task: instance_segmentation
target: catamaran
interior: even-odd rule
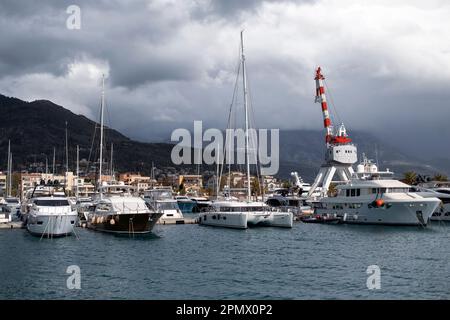
[[[242,69],[242,78],[244,95],[245,131],[245,151],[247,175],[247,197],[246,201],[240,201],[234,200],[229,197],[223,200],[218,198],[219,194],[220,181],[219,172],[217,172],[217,187],[216,185],[217,199],[212,204],[199,214],[199,224],[212,226],[244,229],[250,226],[263,226],[284,227],[291,228],[293,225],[293,213],[274,210],[262,201],[252,201],[251,192],[250,166],[249,149],[249,140],[248,97],[246,68],[244,51],[243,30],[241,33],[241,53],[240,66]],[[217,168],[219,168],[220,162],[220,156],[217,156]]]

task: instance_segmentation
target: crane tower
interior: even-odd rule
[[[346,129],[343,122],[335,131],[330,117],[325,93],[324,80],[325,79],[321,72],[321,68],[317,67],[315,78],[316,84],[316,97],[315,102],[321,104],[324,126],[326,133],[325,139],[326,145],[325,161],[320,170],[308,194],[309,198],[319,186],[321,189],[322,195],[326,195],[333,177],[337,174],[342,181],[348,181],[354,173],[352,165],[357,162],[357,149],[350,138],[347,134]]]

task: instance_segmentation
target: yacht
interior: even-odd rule
[[[246,229],[248,226],[248,216],[247,212],[250,210],[255,210],[260,207],[251,203],[242,202],[238,201],[214,201],[199,214],[198,221],[200,225],[234,228],[239,229]]]
[[[144,191],[144,200],[153,208],[158,212],[162,212],[162,216],[159,218],[158,223],[162,224],[171,223],[180,224],[184,224],[184,219],[183,214],[180,209],[177,200],[173,198],[172,188],[154,188],[149,190]]]
[[[177,201],[178,206],[183,214],[186,214],[193,213],[194,208],[196,204],[193,200],[188,197],[184,195],[179,195],[181,196],[175,196],[175,198]]]
[[[205,212],[200,212],[199,219],[199,224],[244,229],[250,226],[267,226],[292,228],[293,224],[293,212],[284,212],[280,210],[272,210],[268,205],[261,201],[251,201],[251,190],[250,168],[249,141],[248,100],[247,82],[246,78],[243,34],[243,30],[241,33],[241,61],[244,103],[246,141],[245,144],[245,151],[247,175],[246,187],[247,195],[246,201],[226,200],[219,200],[213,201],[209,208],[205,208]],[[220,176],[219,172],[220,160],[219,151],[217,154],[217,170],[216,195],[218,198],[220,183]],[[228,126],[230,129],[231,125],[230,119],[232,118],[230,113]],[[228,152],[233,152],[229,149]]]
[[[411,190],[417,193],[422,196],[427,197],[435,197],[441,200],[441,203],[432,215],[430,219],[431,221],[446,222],[450,222],[450,182],[440,181],[432,181],[424,183],[412,187]]]
[[[77,222],[77,212],[72,207],[64,191],[59,191],[55,185],[46,185],[42,184],[35,187],[27,203],[27,214],[26,225],[27,229],[32,235],[51,238],[70,235],[74,232],[74,228]]]
[[[119,184],[115,185],[102,185],[99,189],[100,196],[94,200],[87,217],[87,227],[93,230],[111,233],[124,234],[143,234],[151,232],[154,226],[163,213],[154,212],[141,197],[132,194],[132,187]]]
[[[315,213],[320,215],[329,217],[332,216],[340,218],[344,223],[352,224],[406,225],[417,226],[426,226],[432,215],[440,205],[441,201],[435,197],[425,197],[419,193],[411,191],[411,186],[392,178],[393,172],[389,171],[378,171],[378,167],[370,160],[363,155],[363,162],[357,166],[357,170],[351,179],[337,186],[337,194],[334,196],[324,197],[315,203]]]
[[[7,206],[10,210],[13,215],[17,213],[20,209],[21,206],[19,198],[13,197],[6,197],[5,200]]]
[[[156,212],[151,208],[147,204],[142,198],[132,193],[133,189],[131,186],[126,186],[122,183],[116,184],[102,184],[101,179],[102,175],[103,143],[104,115],[105,97],[105,78],[103,75],[102,80],[102,85],[100,115],[100,132],[99,155],[99,168],[98,177],[100,177],[97,197],[95,198],[88,214],[87,227],[93,230],[110,233],[135,235],[133,234],[144,234],[150,232],[162,214]]]

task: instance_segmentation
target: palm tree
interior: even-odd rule
[[[405,184],[411,185],[415,184],[417,181],[417,175],[416,173],[412,171],[409,171],[404,173],[404,179],[403,177],[402,182],[407,183]]]
[[[443,174],[437,173],[437,175],[436,173],[432,179],[434,181],[448,181],[448,177],[447,176]]]
[[[328,190],[328,196],[332,197],[337,195],[337,191],[336,184],[332,183],[330,183]]]

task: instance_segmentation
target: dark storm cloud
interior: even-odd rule
[[[426,3],[416,0],[362,2],[355,0],[329,1],[297,0],[240,1],[196,0],[175,1],[171,0],[101,1],[75,0],[51,1],[1,0],[0,8],[0,92],[26,99],[47,98],[78,112],[94,116],[98,114],[99,76],[107,72],[107,94],[113,127],[142,140],[150,140],[164,137],[176,126],[190,127],[193,120],[203,119],[206,125],[223,127],[233,87],[238,56],[239,30],[245,29],[250,85],[258,126],[288,128],[320,128],[321,120],[320,108],[314,104],[314,68],[319,64],[323,66],[340,115],[350,129],[367,129],[395,134],[397,141],[420,131],[420,141],[432,140],[427,146],[445,144],[447,138],[426,133],[445,126],[450,113],[442,101],[447,101],[446,90],[450,85],[450,44],[443,40],[448,38],[450,5],[438,0],[431,0]],[[66,8],[73,3],[81,7],[81,30],[66,29]]]

